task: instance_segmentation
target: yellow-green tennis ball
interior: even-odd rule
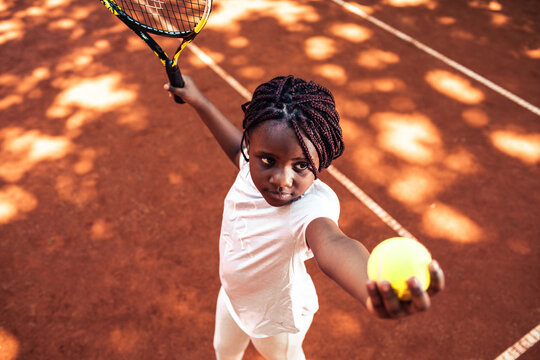
[[[393,289],[397,292],[397,296],[403,300],[410,300],[411,295],[408,289],[406,281],[413,276],[417,277],[424,290],[429,287],[430,277],[428,266],[432,259],[430,253],[422,244],[415,240],[409,238],[399,237],[395,237],[383,241],[374,248],[368,260],[368,276],[371,280],[378,281],[386,280],[390,282]]]

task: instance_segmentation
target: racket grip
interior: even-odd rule
[[[184,81],[178,66],[174,65],[173,67],[171,59],[166,62],[166,71],[170,82],[173,87],[183,88],[184,86]],[[176,95],[173,95],[176,102],[180,104],[184,104],[185,102],[182,98]]]

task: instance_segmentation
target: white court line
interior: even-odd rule
[[[216,73],[222,78],[234,89],[242,96],[248,101],[251,100],[252,95],[250,91],[249,91],[217,64],[216,64],[214,60],[201,49],[193,43],[187,48],[196,54],[196,56],[208,66]]]
[[[392,27],[366,14],[360,9],[341,0],[330,0],[358,15],[400,38],[410,43],[459,71],[465,74],[520,105],[534,113],[540,116],[540,109],[504,89],[443,55]],[[360,201],[386,224],[401,236],[408,237],[415,239],[415,237],[401,225],[364,192],[336,168],[333,165],[328,168],[328,172]],[[251,99],[252,95],[249,91],[217,64],[204,52],[194,44],[190,44],[189,49],[194,52],[199,59],[208,66],[229,84],[234,89],[247,100]],[[515,360],[526,351],[537,343],[540,339],[540,324],[532,330],[494,360]]]
[[[519,105],[535,114],[540,116],[540,109],[514,94],[442,54],[391,26],[369,15],[359,8],[343,0],[330,0],[341,6],[348,11],[357,15],[386,31],[403,40],[409,43],[446,64],[459,71]],[[515,360],[522,354],[537,343],[540,339],[540,324],[530,332],[494,360]]]
[[[330,174],[368,208],[386,224],[401,236],[417,239],[408,231],[393,218],[372,199],[341,172],[332,165],[327,169]],[[222,68],[209,56],[195,44],[190,44],[189,49],[204,63],[209,67],[230,85],[234,89],[247,100],[251,100],[252,94],[235,79]]]
[[[337,169],[335,166],[332,165],[326,170],[359,200],[378,217],[386,224],[401,236],[411,238],[417,240],[416,238],[392,217],[370,197],[353,182]]]
[[[495,360],[515,360],[533,346],[540,341],[540,324],[539,324],[527,334],[497,357]]]
[[[341,6],[348,11],[357,15],[370,22],[380,28],[407,42],[464,74],[477,81],[494,91],[514,102],[535,114],[540,116],[540,108],[537,107],[516,95],[489,80],[460,64],[433,49],[400,31],[389,25],[369,15],[359,8],[343,0],[330,0],[333,2]]]
[[[388,226],[401,236],[416,239],[416,238],[383,209],[370,197],[333,165],[327,169],[329,174],[332,176],[378,217]],[[247,100],[251,100],[252,93],[248,90],[216,63],[213,59],[197,46],[192,43],[188,48],[204,63],[209,67],[243,97]],[[515,360],[527,350],[539,341],[540,335],[540,324],[515,344],[494,360]]]
[[[341,6],[348,11],[357,15],[382,29],[415,46],[421,50],[459,71],[505,97],[535,114],[540,116],[540,109],[516,95],[451,59],[406,34],[370,15],[366,14],[363,10],[343,0],[330,0]],[[515,360],[526,351],[540,341],[540,324],[526,335],[500,355],[494,360]]]

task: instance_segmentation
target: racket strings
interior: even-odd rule
[[[170,33],[182,33],[191,32],[202,19],[207,5],[207,1],[156,0],[117,0],[118,4],[125,13],[133,19],[141,24],[159,31]]]

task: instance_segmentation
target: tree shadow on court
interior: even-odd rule
[[[368,13],[454,60],[460,64],[533,103],[538,104],[540,95],[533,79],[538,79],[540,75],[538,68],[540,40],[536,35],[540,30],[540,25],[536,20],[540,14],[540,8],[535,0],[522,2],[491,0],[451,1],[413,0],[388,0],[371,2],[355,1],[360,7],[365,6]]]
[[[29,1],[3,5],[3,31],[0,46],[2,52],[0,146],[0,241],[1,245],[0,330],[0,358],[5,359],[87,359],[212,358],[213,298],[206,295],[218,291],[216,239],[219,233],[221,203],[201,200],[214,197],[223,198],[233,170],[213,163],[220,155],[214,148],[209,135],[202,132],[193,113],[174,105],[160,88],[166,78],[159,62],[145,46],[132,40],[131,36],[99,2],[67,1],[43,3]],[[204,175],[210,167],[215,178],[206,180]]]

